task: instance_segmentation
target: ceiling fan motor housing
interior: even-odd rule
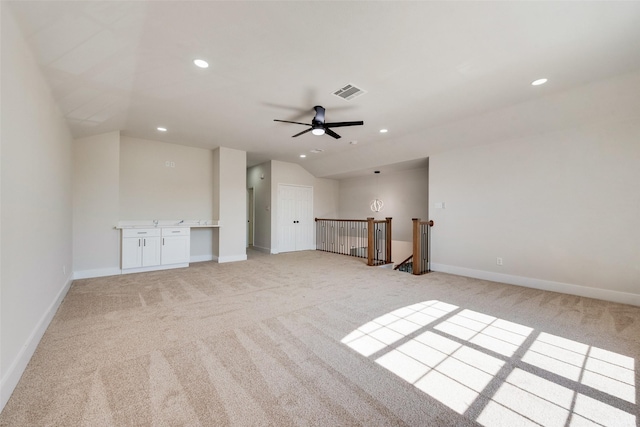
[[[325,120],[325,109],[321,106],[315,106],[314,109],[316,113],[312,123],[318,122],[322,124],[324,124]]]

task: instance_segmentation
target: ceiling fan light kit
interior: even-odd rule
[[[336,122],[332,123],[325,123],[325,109],[321,106],[314,106],[315,113],[316,113],[311,123],[312,124],[291,121],[274,119],[274,121],[287,123],[298,124],[306,126],[310,126],[309,128],[292,136],[293,137],[297,137],[308,132],[311,132],[315,135],[321,135],[326,134],[336,139],[342,138],[342,137],[330,128],[339,127],[353,126],[364,125],[363,121]]]

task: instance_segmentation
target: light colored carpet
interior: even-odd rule
[[[225,264],[199,263],[183,269],[75,281],[43,338],[21,380],[0,417],[0,426],[161,426],[165,425],[204,426],[277,426],[310,425],[315,426],[616,425],[638,425],[640,338],[640,308],[636,307],[437,273],[418,276],[364,265],[360,259],[314,251],[269,255],[251,251],[249,261]]]

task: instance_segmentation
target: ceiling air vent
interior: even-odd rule
[[[366,93],[366,91],[351,84],[349,84],[334,92],[334,95],[346,100],[349,101],[361,95]]]

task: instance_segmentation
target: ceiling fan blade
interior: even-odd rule
[[[337,134],[337,133],[330,129],[326,128],[325,127],[325,132],[326,134],[331,136],[336,139],[342,138],[341,137],[341,136]]]
[[[297,124],[306,125],[304,126],[309,126],[309,124],[308,123],[304,123],[291,121],[282,120],[274,119],[274,121],[288,123]]]
[[[351,121],[349,122],[345,122],[325,123],[324,126],[325,128],[340,127],[352,126],[363,125],[364,121]]]
[[[312,130],[311,126],[310,128],[299,133],[292,136],[293,137],[297,137],[301,135],[311,131]]]

